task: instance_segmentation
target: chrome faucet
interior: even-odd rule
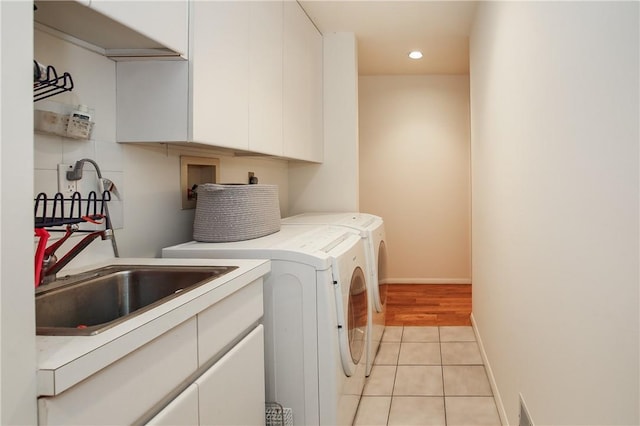
[[[98,164],[91,159],[85,158],[76,162],[72,171],[67,172],[67,179],[73,181],[81,179],[84,163],[89,162],[94,166],[98,179],[98,186],[102,194],[102,199],[98,200],[96,192],[92,190],[86,199],[82,198],[79,192],[75,192],[70,199],[65,200],[62,194],[58,193],[51,199],[47,199],[46,194],[42,193],[35,198],[35,223],[34,236],[39,237],[35,255],[35,271],[34,275],[35,287],[56,280],[56,274],[77,256],[99,236],[103,240],[111,240],[114,256],[119,258],[119,255],[107,202],[111,200],[111,193],[120,198],[113,182],[107,178],[103,178]],[[87,222],[104,225],[106,229],[98,231],[81,230],[80,232],[91,232],[71,248],[60,260],[55,256],[55,252],[74,232],[79,231],[78,223]],[[66,225],[66,234],[60,239],[46,248],[47,241],[50,235],[46,227],[57,227]],[[71,202],[69,218],[65,216],[69,210],[65,208],[65,201]],[[50,201],[53,209],[53,214],[47,215],[47,206]],[[83,216],[82,202],[86,202],[86,212]],[[37,216],[38,211],[43,215],[41,217]],[[98,202],[100,209],[98,213]]]
[[[74,181],[80,180],[82,177],[83,167],[85,162],[92,164],[96,172],[98,179],[98,184],[101,192],[108,191],[113,194],[120,200],[120,196],[113,182],[109,179],[103,178],[100,168],[94,160],[88,158],[84,158],[76,162],[72,171],[67,171],[67,180]],[[108,204],[104,204],[106,224],[106,229],[112,230],[113,228],[108,208]],[[113,250],[115,257],[119,257],[119,253],[115,237],[115,234],[111,233],[110,239],[111,239]]]
[[[49,247],[45,251],[39,278],[39,285],[46,284],[56,280],[57,273],[72,260],[98,237],[104,240],[110,239],[114,236],[111,229],[107,229],[99,231],[92,232],[87,235],[73,247],[59,260],[55,255],[55,251],[79,228],[76,226],[68,225],[64,236]]]

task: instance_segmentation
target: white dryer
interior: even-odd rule
[[[294,425],[323,425],[352,424],[365,383],[365,340],[368,311],[365,246],[360,236],[341,227],[296,226],[283,228],[277,233],[251,240],[227,243],[211,243],[191,242],[163,249],[163,257],[198,258],[255,258],[271,260],[271,272],[264,278],[265,381],[267,402],[277,402],[293,411]]]
[[[366,350],[367,355],[366,366],[366,376],[370,374],[374,360],[380,345],[385,326],[387,285],[386,281],[387,255],[384,222],[381,217],[366,213],[349,212],[345,213],[305,213],[285,218],[281,221],[282,225],[335,225],[357,230],[365,242],[365,251],[367,259],[367,267],[368,273],[367,277],[369,297],[371,307],[369,317],[369,322],[367,327]]]

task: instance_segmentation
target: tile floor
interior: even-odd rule
[[[463,326],[417,327],[387,326],[371,373],[367,379],[354,424],[358,426],[399,425],[443,425],[450,426],[501,425],[500,420],[484,366],[472,327]]]

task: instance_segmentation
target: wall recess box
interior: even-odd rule
[[[182,209],[194,209],[196,206],[196,199],[193,195],[191,190],[194,185],[198,185],[206,183],[218,183],[220,172],[219,159],[215,158],[180,156],[181,167],[180,182],[182,205]]]

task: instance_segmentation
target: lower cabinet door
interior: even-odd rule
[[[38,421],[40,425],[53,425],[106,426],[132,424],[150,410],[173,390],[197,371],[197,320],[193,317],[70,388],[56,396],[38,398]]]
[[[196,384],[192,384],[179,395],[160,412],[147,423],[147,425],[162,426],[187,426],[198,425],[198,389]]]
[[[259,325],[254,330],[235,346],[201,376],[196,381],[199,397],[199,420],[201,425],[265,425],[264,359],[264,337],[263,326]]]

